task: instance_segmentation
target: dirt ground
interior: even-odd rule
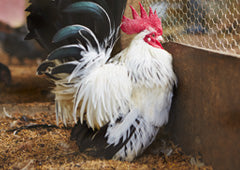
[[[79,152],[77,147],[74,142],[69,139],[71,128],[65,128],[61,122],[58,127],[56,124],[54,109],[54,97],[50,92],[52,84],[43,77],[35,76],[38,61],[26,60],[24,65],[19,65],[18,61],[14,60],[12,64],[8,65],[8,60],[8,56],[1,52],[0,53],[1,62],[9,66],[12,76],[12,81],[11,85],[0,89],[0,150],[0,169],[51,169],[145,169],[168,169],[172,170],[187,169],[213,169],[209,166],[205,166],[201,161],[201,158],[194,158],[189,155],[185,155],[181,148],[170,141],[167,141],[158,139],[143,155],[131,162],[124,162],[112,160],[102,160],[90,157],[84,154]]]

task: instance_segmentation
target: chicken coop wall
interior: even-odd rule
[[[219,52],[223,52],[233,54],[240,56],[240,10],[239,6],[240,6],[239,0],[224,0],[222,1],[216,0],[152,0],[142,0],[141,2],[147,10],[150,5],[154,11],[155,9],[160,18],[162,18],[163,32],[166,43],[170,41],[189,45],[199,47],[215,50]]]

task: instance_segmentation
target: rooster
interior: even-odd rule
[[[9,27],[7,31],[0,31],[0,42],[2,49],[9,57],[9,61],[10,65],[12,62],[12,58],[15,57],[17,58],[20,63],[20,64],[24,64],[24,61],[26,58],[34,60],[35,59],[40,58],[44,55],[44,51],[38,47],[35,45],[38,45],[30,41],[24,41],[24,38],[26,34],[26,30],[25,26],[21,26],[23,27],[13,28]]]
[[[122,17],[127,0],[75,1],[64,1],[58,0],[52,1],[48,0],[42,1],[32,0],[32,5],[26,10],[31,12],[28,18],[28,24],[30,32],[27,36],[27,39],[35,38],[44,47],[48,50],[53,50],[48,56],[46,60],[39,66],[37,71],[38,75],[45,74],[53,80],[56,86],[53,90],[55,94],[55,103],[57,123],[59,118],[67,125],[75,123],[71,133],[71,139],[76,141],[81,151],[101,158],[131,161],[137,156],[141,154],[154,140],[160,127],[167,123],[173,92],[173,86],[176,84],[177,80],[172,67],[172,57],[168,52],[164,50],[160,42],[162,39],[162,28],[160,18],[150,9],[149,16],[140,3],[141,17],[132,6],[133,19]],[[137,34],[135,38],[131,42],[130,46],[114,56],[111,56],[112,51],[119,37],[119,29],[128,34]]]

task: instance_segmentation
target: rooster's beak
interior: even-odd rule
[[[162,36],[158,36],[157,39],[159,42],[164,42],[164,40]]]

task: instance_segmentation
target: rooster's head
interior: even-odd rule
[[[157,48],[163,48],[160,42],[161,41],[163,40],[162,35],[162,29],[161,20],[156,13],[156,10],[153,14],[153,12],[150,6],[149,12],[149,16],[141,4],[139,2],[140,6],[141,16],[139,16],[135,9],[131,6],[130,7],[132,11],[132,13],[133,19],[128,18],[124,16],[123,16],[121,28],[123,32],[124,32],[127,34],[134,34],[139,33],[145,31],[146,33],[146,35],[144,35],[144,41],[150,45]]]

